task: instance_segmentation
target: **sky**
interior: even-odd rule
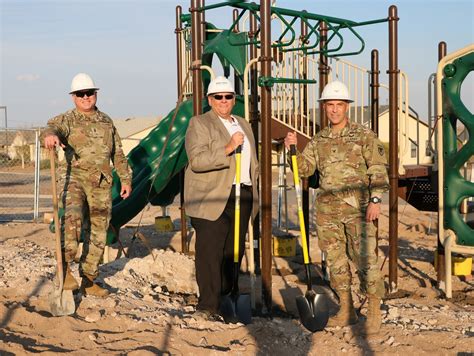
[[[115,119],[119,118],[166,115],[175,106],[177,99],[176,80],[175,9],[178,4],[187,12],[191,1],[147,0],[0,0],[0,106],[7,106],[7,124],[9,128],[23,128],[44,126],[48,119],[73,107],[71,98],[68,94],[72,77],[79,72],[89,73],[99,86],[98,107]],[[374,0],[359,1],[347,0],[277,0],[275,6],[352,20],[357,22],[387,18],[389,5],[397,5],[400,20],[398,24],[399,66],[410,78],[410,105],[425,119],[427,115],[428,79],[430,74],[436,71],[439,41],[446,41],[449,53],[474,43],[474,0],[404,0],[396,1]],[[380,54],[381,82],[387,83],[388,25],[385,23],[358,28],[366,44],[364,53],[344,59],[370,69],[370,50],[377,48]],[[231,8],[224,10],[211,10],[206,13],[206,20],[220,27],[231,26]],[[474,113],[474,73],[470,73],[463,84],[461,96],[467,107]],[[0,128],[5,128],[5,110],[0,110]],[[206,5],[220,2],[206,0]]]

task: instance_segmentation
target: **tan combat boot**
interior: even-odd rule
[[[82,284],[81,286],[81,290],[84,295],[89,295],[101,297],[105,297],[109,295],[109,291],[106,289],[99,286],[98,284],[94,283],[94,277],[86,274],[83,274]]]
[[[333,327],[338,326],[342,327],[352,325],[357,323],[358,319],[357,315],[353,306],[353,302],[351,292],[349,291],[340,293],[340,309],[338,313],[330,318],[327,325],[329,327]]]
[[[373,295],[368,295],[368,305],[367,318],[363,332],[367,335],[372,335],[376,334],[380,331],[382,319],[381,315],[380,306],[381,298],[377,296]]]
[[[79,289],[79,285],[78,283],[72,274],[69,264],[70,263],[66,263],[65,276],[63,288],[65,290],[75,290]]]

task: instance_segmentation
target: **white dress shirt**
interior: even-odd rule
[[[242,146],[241,163],[241,177],[240,181],[242,184],[251,186],[252,184],[250,177],[251,150],[250,143],[244,131],[236,119],[232,117],[232,121],[218,117],[222,122],[231,136],[235,133],[239,132],[243,133],[244,137],[244,142]],[[234,177],[234,184],[236,182]]]

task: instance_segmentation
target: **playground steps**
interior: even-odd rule
[[[274,140],[278,141],[284,139],[287,133],[287,132],[292,131],[294,130],[280,121],[274,118],[273,118],[271,126],[271,138]],[[302,134],[297,131],[298,145],[298,150],[302,151],[305,147],[309,141],[311,139],[307,136]]]
[[[403,168],[405,168],[405,174],[399,177],[399,188],[398,195],[412,206],[421,211],[438,211],[438,199],[437,172],[434,172],[431,165],[408,165]]]

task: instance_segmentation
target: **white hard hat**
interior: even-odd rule
[[[349,91],[346,85],[339,81],[332,81],[325,86],[322,92],[321,98],[317,101],[336,100],[340,100],[348,102],[353,102],[349,95]]]
[[[80,74],[75,75],[71,83],[71,90],[69,94],[71,94],[75,92],[83,90],[92,89],[99,90],[99,89],[95,84],[92,78],[87,74],[83,73],[78,73]]]
[[[208,87],[207,96],[217,93],[231,93],[235,94],[234,88],[230,81],[226,78],[222,76],[217,77],[211,81]]]

